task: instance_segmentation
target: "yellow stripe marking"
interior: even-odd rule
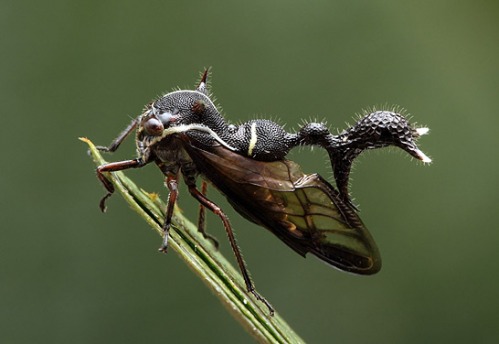
[[[256,125],[257,125],[254,121],[251,126],[251,135],[248,150],[247,154],[249,155],[247,156],[252,156],[253,149],[254,149],[257,142],[257,138]]]

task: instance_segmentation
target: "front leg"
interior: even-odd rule
[[[101,210],[103,213],[106,209],[105,201],[114,193],[115,189],[113,184],[108,180],[104,174],[106,172],[112,172],[124,170],[131,168],[138,168],[143,166],[147,163],[140,158],[135,159],[116,162],[110,163],[99,166],[96,171],[98,178],[104,186],[107,191],[106,195],[102,198],[99,204]]]
[[[137,119],[132,120],[132,121],[118,136],[109,146],[96,146],[97,149],[101,151],[108,152],[112,152],[116,151],[121,144],[137,126],[139,121],[140,117],[135,118]]]
[[[174,208],[178,195],[178,182],[177,173],[168,172],[166,173],[165,184],[169,191],[168,199],[166,208],[165,217],[165,221],[163,225],[163,241],[159,251],[165,253],[167,252],[168,238],[171,225],[172,215],[173,217]]]

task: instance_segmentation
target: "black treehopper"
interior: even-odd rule
[[[250,221],[268,229],[292,249],[304,257],[308,252],[336,268],[353,273],[366,275],[378,272],[381,267],[381,258],[375,242],[359,217],[349,195],[348,187],[350,170],[354,160],[363,150],[393,146],[399,147],[415,158],[426,163],[432,161],[416,146],[416,139],[428,132],[428,128],[415,128],[400,114],[393,111],[373,111],[362,118],[353,126],[334,136],[323,123],[307,123],[296,133],[286,132],[283,127],[273,121],[258,119],[238,125],[228,124],[211,100],[207,85],[208,71],[205,71],[196,90],[180,90],[168,93],[147,105],[143,112],[107,147],[97,147],[103,151],[114,152],[132,131],[136,129],[137,158],[102,165],[97,168],[97,176],[108,192],[100,202],[100,209],[105,211],[105,202],[115,189],[103,173],[141,167],[154,162],[165,176],[165,183],[169,190],[163,241],[160,251],[166,252],[172,215],[178,192],[178,179],[182,176],[190,193],[200,204],[199,231],[216,245],[217,241],[206,232],[204,226],[204,212],[206,207],[221,218],[248,291],[265,304],[272,315],[274,309],[255,289],[233,234],[229,220],[223,211],[205,195],[208,181],[222,192],[236,211]],[[286,159],[288,152],[296,146],[320,146],[328,152],[334,176],[336,188],[318,174],[304,174],[296,163]],[[201,192],[195,183],[199,176],[202,180]]]

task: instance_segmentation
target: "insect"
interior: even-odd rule
[[[168,93],[147,105],[142,113],[107,147],[99,146],[100,151],[114,152],[130,133],[136,129],[136,143],[138,156],[134,159],[104,164],[97,168],[97,177],[108,191],[100,202],[101,211],[106,211],[105,201],[114,193],[114,187],[104,173],[142,167],[151,163],[156,164],[165,176],[165,183],[169,191],[164,227],[164,235],[160,250],[166,253],[174,206],[177,199],[179,178],[183,177],[189,192],[200,204],[199,231],[216,245],[217,241],[204,230],[204,213],[206,207],[220,218],[227,234],[248,291],[267,306],[272,315],[274,311],[270,303],[257,292],[248,272],[228,218],[222,209],[206,197],[207,181],[216,187],[228,200],[235,210],[248,220],[269,230],[300,255],[312,254],[336,268],[353,273],[366,275],[378,272],[381,267],[381,258],[375,242],[359,217],[349,195],[349,175],[353,161],[363,150],[392,146],[398,146],[415,158],[425,162],[432,161],[415,145],[418,137],[428,132],[428,128],[415,128],[400,114],[390,111],[375,111],[363,117],[353,126],[334,136],[323,123],[310,123],[303,125],[299,131],[291,133],[273,121],[257,119],[238,125],[228,124],[211,99],[207,85],[208,70],[205,70],[196,90],[179,90]],[[320,146],[328,152],[334,174],[336,188],[318,174],[304,174],[297,163],[286,159],[288,152],[296,146]],[[202,180],[201,192],[197,186],[196,181],[199,176]]]

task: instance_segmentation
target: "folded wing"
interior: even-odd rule
[[[345,271],[360,274],[374,274],[381,268],[381,261],[378,249],[372,237],[352,207],[341,200],[337,191],[325,180],[317,174],[305,175],[296,163],[288,160],[269,162],[257,161],[233,152],[217,144],[212,146],[201,144],[194,140],[184,145],[186,150],[195,163],[199,171],[223,193],[236,211],[251,221],[268,229],[299,254],[304,256],[309,252],[332,266]]]

